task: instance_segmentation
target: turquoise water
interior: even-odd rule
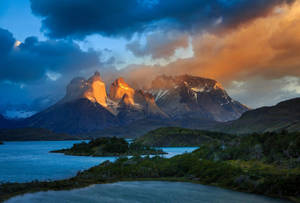
[[[50,153],[48,151],[71,147],[74,143],[78,143],[82,141],[29,141],[27,142],[6,142],[2,145],[0,145],[0,182],[26,182],[34,180],[52,180],[63,179],[75,176],[78,171],[87,169],[91,167],[99,164],[107,160],[114,161],[116,157],[94,157],[72,156],[68,156],[57,153]],[[183,147],[185,148],[161,148],[170,154],[164,156],[168,158],[175,155],[193,151],[195,148]]]
[[[201,185],[197,184],[177,182],[145,181],[141,181],[137,182],[121,182],[110,184],[104,184],[94,185],[86,188],[67,191],[52,191],[29,194],[13,198],[7,201],[7,203],[25,203],[23,202],[38,203],[42,202],[45,203],[63,202],[86,203],[91,203],[95,202],[108,203],[120,203],[135,202],[152,203],[156,202],[165,203],[195,203],[255,203],[274,203],[287,202],[282,200],[274,199],[263,196],[237,192],[214,187]]]

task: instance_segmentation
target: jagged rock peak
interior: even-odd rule
[[[75,78],[71,81],[67,87],[67,90],[66,95],[61,102],[63,102],[62,103],[71,101],[82,98],[85,98],[95,103],[97,103],[105,107],[107,107],[107,101],[106,103],[107,97],[105,85],[105,84],[102,80],[99,72],[96,71],[94,75],[87,80],[85,78],[79,77]]]
[[[134,96],[135,90],[128,85],[124,80],[123,78],[118,78],[111,84],[109,98],[115,101],[120,101],[123,97],[126,94],[128,98],[128,102],[129,102],[132,104],[134,104]]]
[[[101,80],[100,73],[96,71],[94,75],[88,80],[89,86],[88,90],[84,93],[84,97],[95,103],[96,102],[101,105],[105,107],[107,107],[107,101],[106,103],[107,97],[105,83]]]
[[[95,71],[94,75],[89,78],[88,81],[91,82],[95,81],[99,81],[103,82],[101,78],[100,73],[97,71]]]

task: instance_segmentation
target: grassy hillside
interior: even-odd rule
[[[235,136],[223,133],[214,132],[199,130],[195,130],[183,128],[175,127],[168,127],[164,128],[161,128],[151,131],[140,137],[134,142],[147,146],[162,147],[174,147],[195,146],[199,146],[205,143],[211,142],[214,140],[229,140],[234,138]]]
[[[67,134],[61,134],[53,133],[53,132],[46,129],[36,128],[19,128],[15,129],[1,129],[0,132],[0,140],[5,141],[31,141],[50,140],[48,141],[57,140],[77,140],[81,138],[75,136],[71,136]]]

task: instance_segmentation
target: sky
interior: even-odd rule
[[[283,100],[300,96],[300,0],[194,0],[109,0],[18,0],[18,2],[9,0],[0,0],[0,113],[10,117],[25,117],[41,110],[56,102],[64,95],[66,86],[71,79],[78,76],[87,77],[97,70],[108,84],[116,77],[122,76],[130,84],[136,87],[147,87],[156,76],[161,74],[172,75],[188,74],[211,78],[221,82],[231,97],[252,108],[273,105]]]

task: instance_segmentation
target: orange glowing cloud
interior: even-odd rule
[[[233,30],[227,30],[220,33],[204,33],[193,36],[193,42],[194,56],[191,58],[178,60],[165,66],[150,66],[140,67],[142,66],[131,67],[124,71],[123,75],[132,82],[150,82],[156,75],[165,74],[172,75],[185,74],[189,74],[212,78],[222,82],[226,85],[235,80],[245,80],[250,77],[261,76],[272,79],[290,75],[300,77],[300,39],[300,2],[296,2],[290,6],[277,7],[268,15],[246,23]]]

